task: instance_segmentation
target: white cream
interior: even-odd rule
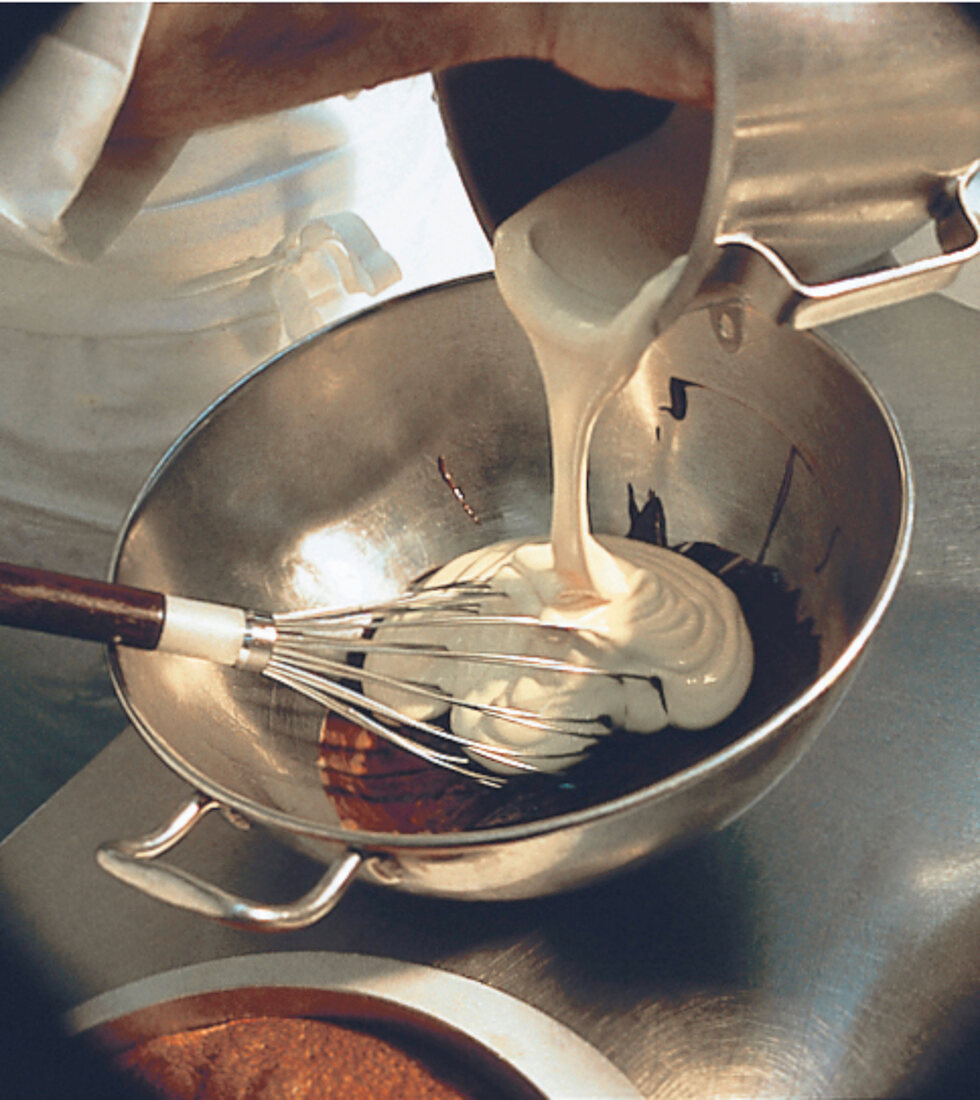
[[[518,750],[542,770],[559,770],[576,761],[612,727],[651,734],[667,725],[693,729],[715,726],[735,709],[747,689],[754,668],[751,639],[736,598],[716,576],[679,554],[629,539],[591,535],[587,507],[587,459],[593,428],[604,405],[628,382],[653,337],[655,316],[683,267],[683,257],[640,286],[623,308],[561,278],[538,253],[533,210],[516,215],[499,229],[495,242],[496,277],[503,297],[531,340],[544,379],[552,441],[553,497],[551,540],[500,543],[466,554],[434,573],[427,586],[468,579],[488,582],[494,593],[482,615],[447,626],[389,626],[380,628],[375,639],[441,646],[454,653],[517,654],[602,670],[602,674],[531,667],[523,669],[483,661],[374,654],[366,662],[366,672],[433,685],[456,703],[418,697],[366,679],[364,687],[372,696],[417,719],[430,720],[449,710],[452,731],[485,747],[471,752],[489,769],[510,772],[506,759],[493,759],[493,750]],[[553,722],[548,729],[473,708],[467,704],[517,708]],[[545,626],[503,626],[486,620],[495,613],[529,616]]]
[[[482,616],[449,625],[383,626],[375,636],[379,644],[392,641],[441,646],[454,653],[517,654],[606,670],[608,675],[532,669],[518,673],[512,668],[472,661],[377,654],[367,659],[367,670],[436,686],[456,700],[522,709],[556,721],[561,728],[543,730],[455,705],[449,718],[454,732],[482,744],[541,755],[536,764],[550,771],[569,765],[612,726],[650,734],[669,724],[692,729],[712,726],[728,715],[742,698],[752,671],[752,645],[735,597],[717,577],[672,551],[613,535],[592,540],[602,569],[597,592],[569,607],[568,592],[555,568],[551,542],[506,541],[468,553],[438,570],[427,582],[428,587],[463,580],[490,582],[496,596],[486,602],[486,617],[498,614],[533,616],[544,626],[510,626],[481,621]],[[408,695],[395,689],[373,686],[370,694],[419,720],[432,720],[450,709],[446,702]]]

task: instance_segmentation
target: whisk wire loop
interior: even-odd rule
[[[611,676],[610,670],[537,654],[475,649],[408,637],[398,641],[398,633],[407,628],[443,629],[471,625],[527,629],[555,634],[591,633],[568,624],[544,622],[530,615],[487,612],[487,601],[504,594],[487,583],[467,580],[426,588],[414,588],[384,604],[335,609],[309,609],[277,613],[273,618],[278,636],[263,674],[421,758],[492,786],[501,786],[506,778],[485,769],[480,763],[502,766],[508,773],[536,773],[544,761],[567,757],[568,750],[552,753],[532,744],[517,747],[486,743],[458,733],[448,726],[411,714],[407,700],[399,709],[390,693],[435,704],[447,711],[459,708],[536,732],[594,741],[596,718],[549,716],[522,707],[457,697],[438,684],[386,672],[363,661],[371,654],[424,662],[471,663],[548,675]],[[388,702],[376,697],[368,685],[389,691]],[[642,677],[634,673],[621,673],[617,678]],[[410,736],[406,731],[424,735],[424,741]]]

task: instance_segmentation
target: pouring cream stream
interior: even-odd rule
[[[603,407],[630,380],[653,337],[657,313],[684,268],[685,257],[677,258],[623,296],[623,288],[583,279],[547,259],[549,241],[555,241],[546,194],[504,223],[495,234],[494,249],[498,288],[533,345],[544,382],[552,444],[553,504],[550,540],[499,543],[467,554],[438,570],[426,583],[434,585],[462,579],[488,581],[500,595],[493,612],[532,616],[557,628],[554,632],[481,624],[479,616],[462,626],[402,628],[398,640],[443,645],[455,651],[517,653],[609,669],[609,676],[547,671],[504,672],[475,662],[428,660],[377,654],[367,659],[368,670],[439,686],[451,699],[524,709],[558,721],[559,729],[542,730],[458,705],[424,702],[386,687],[364,685],[373,697],[428,721],[449,709],[453,732],[488,746],[528,752],[539,770],[559,770],[578,760],[610,727],[651,734],[669,724],[690,729],[711,727],[729,715],[742,699],[753,673],[752,642],[735,596],[717,577],[678,553],[623,538],[591,535],[587,497],[588,451],[594,427]],[[479,756],[484,766],[505,773],[509,765]]]

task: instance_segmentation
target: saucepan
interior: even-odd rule
[[[593,530],[624,535],[638,506],[654,492],[662,503],[671,543],[710,542],[778,570],[820,639],[819,664],[809,682],[733,741],[656,779],[559,813],[529,813],[519,822],[487,828],[411,833],[349,829],[325,792],[317,762],[321,712],[311,703],[256,676],[181,657],[119,649],[109,653],[114,682],[129,716],[149,747],[193,789],[171,819],[138,839],[108,842],[98,853],[103,868],[158,899],[234,924],[271,930],[303,927],[325,915],[355,878],[388,888],[457,899],[517,899],[568,890],[621,870],[730,822],[764,795],[803,755],[845,691],[899,581],[911,538],[912,490],[906,454],[892,415],[853,363],[821,337],[779,326],[734,297],[680,317],[599,421],[591,455],[589,494]],[[244,379],[202,415],[165,456],[139,496],[121,532],[111,572],[123,583],[243,606],[277,609],[383,601],[435,566],[482,543],[547,533],[550,516],[550,456],[543,390],[530,348],[487,275],[445,284],[383,304],[295,345]],[[323,878],[308,895],[274,907],[234,895],[233,884],[209,884],[158,858],[211,810],[262,828],[327,865]]]
[[[565,182],[552,197],[549,219],[562,225],[561,253],[571,251],[586,270],[635,251],[639,238],[654,256],[687,256],[683,273],[657,317],[664,329],[696,301],[727,295],[733,284],[778,322],[803,329],[940,290],[980,253],[980,223],[965,194],[980,165],[980,22],[968,4],[712,3],[715,109],[679,108],[624,92],[595,90],[535,61],[497,61],[461,67],[439,76],[439,99],[453,154],[478,216],[488,233],[543,192]],[[603,157],[603,166],[567,180]],[[890,254],[904,244],[903,264]]]

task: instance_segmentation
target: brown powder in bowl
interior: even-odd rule
[[[118,1055],[118,1066],[158,1093],[163,1100],[488,1100],[502,1097],[501,1088],[489,1086],[485,1077],[472,1082],[463,1079],[473,1076],[440,1050],[417,1057],[393,1039],[323,1020],[286,1017],[255,1017],[148,1039]]]

